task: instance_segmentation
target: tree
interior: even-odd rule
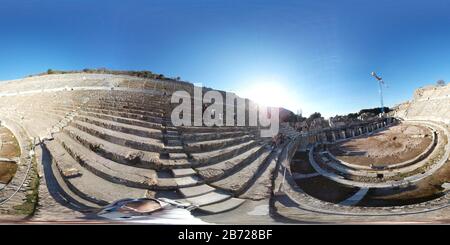
[[[48,69],[47,72],[47,74],[54,74],[54,71],[52,69]]]
[[[348,118],[353,119],[357,119],[358,117],[358,113],[349,113],[347,116]]]
[[[441,79],[436,82],[437,86],[445,86],[446,84],[447,83],[443,80]]]
[[[367,109],[363,109],[359,111],[358,115],[364,114],[367,113],[376,114],[374,115],[381,113],[381,107],[376,107],[378,108]],[[384,107],[384,112],[387,113],[390,111],[390,108],[386,107]]]
[[[311,114],[309,118],[310,119],[320,118],[321,117],[321,113],[317,112],[316,112],[312,114]]]
[[[296,116],[293,112],[289,112],[289,115],[287,121],[290,122],[297,122],[297,114]]]

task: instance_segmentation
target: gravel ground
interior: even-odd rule
[[[412,159],[417,156],[427,148],[431,142],[431,135],[432,133],[428,128],[409,124],[402,124],[390,128],[387,130],[377,133],[372,136],[363,138],[358,138],[340,143],[331,148],[332,153],[336,155],[341,160],[354,164],[367,165],[374,164],[383,166],[398,163]],[[350,156],[345,154],[352,154]]]

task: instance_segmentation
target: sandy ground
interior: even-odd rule
[[[0,162],[0,184],[5,184],[9,183],[9,182],[15,174],[17,169],[17,164],[9,162]]]
[[[330,147],[331,152],[336,155],[339,159],[350,163],[363,165],[367,166],[371,164],[382,166],[398,163],[412,159],[417,156],[427,148],[431,142],[432,132],[426,127],[407,124],[401,124],[380,132],[368,137],[354,139],[340,143]]]
[[[4,127],[0,127],[0,157],[7,158],[11,158],[20,156],[20,149],[17,141],[12,133],[8,129]],[[7,184],[11,180],[15,173],[17,169],[17,165],[15,163],[5,162],[0,162],[0,184]]]
[[[450,183],[450,159],[448,159],[446,163],[432,175],[420,181],[411,187],[394,190],[371,190],[366,197],[362,201],[359,205],[368,206],[378,206],[401,205],[418,203],[430,200],[443,195],[446,190],[441,187],[443,183]]]

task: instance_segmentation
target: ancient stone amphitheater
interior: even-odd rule
[[[329,222],[446,221],[450,216],[449,195],[446,189],[446,183],[450,177],[449,156],[450,86],[419,89],[412,100],[397,107],[389,116],[334,128],[297,132],[287,124],[282,123],[279,130],[288,138],[278,147],[270,147],[270,139],[260,137],[260,127],[174,127],[169,118],[174,105],[170,103],[170,95],[177,90],[193,91],[193,84],[168,80],[158,80],[116,75],[76,73],[72,74],[39,76],[0,83],[0,178],[2,166],[8,166],[10,178],[0,179],[0,219],[55,220],[90,220],[89,212],[121,198],[136,197],[162,197],[185,201],[198,206],[193,214],[210,223],[250,223]]]

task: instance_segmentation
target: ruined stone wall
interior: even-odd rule
[[[305,150],[318,143],[332,143],[368,134],[369,133],[384,129],[386,127],[393,125],[398,121],[393,118],[389,117],[385,118],[380,118],[374,121],[364,122],[357,124],[345,125],[347,126],[336,128],[328,128],[303,132],[299,136],[301,142],[299,144],[298,149]]]
[[[45,75],[8,81],[0,81],[0,95],[8,93],[33,91],[54,89],[67,87],[69,89],[75,87],[82,87],[86,86],[117,88],[139,89],[152,90],[158,89],[170,92],[182,89],[188,91],[192,91],[192,84],[161,80],[140,78],[131,76],[123,75],[99,74],[75,73],[71,74],[61,74]]]
[[[449,85],[440,87],[434,86],[430,86],[419,89],[415,91],[413,99],[411,101],[401,104],[394,108],[394,116],[399,117],[404,119],[417,120],[429,120],[442,122],[446,123],[450,123],[450,83]]]

